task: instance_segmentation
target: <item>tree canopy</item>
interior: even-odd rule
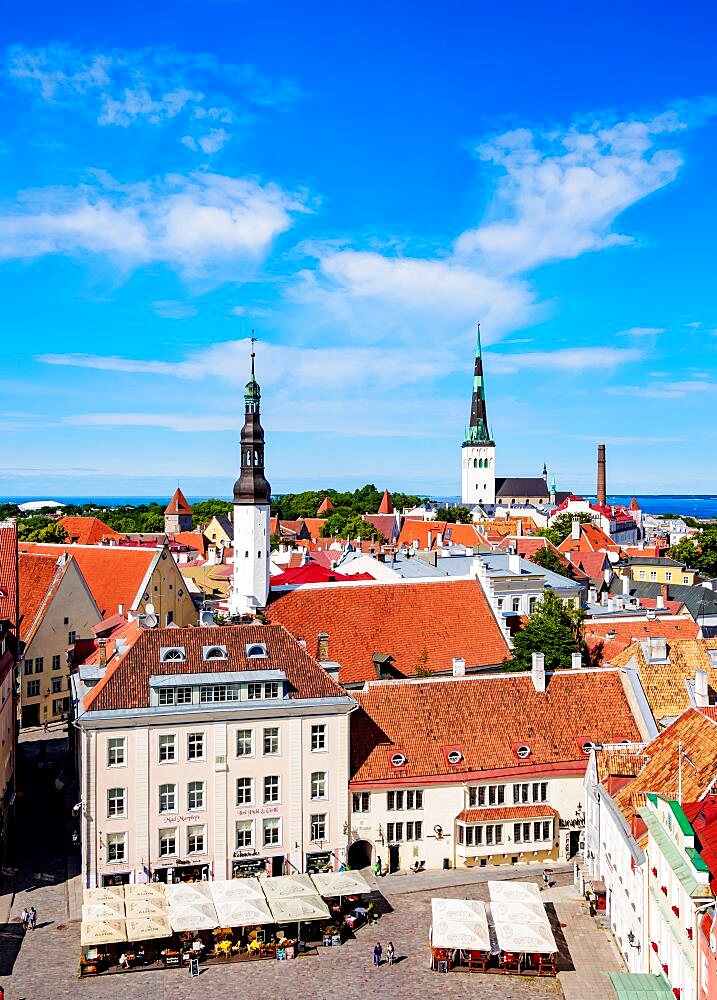
[[[548,547],[544,547],[537,550],[534,554],[529,557],[529,561],[545,569],[553,572],[569,579],[574,579],[573,569],[568,562],[552,549]]]
[[[669,550],[670,557],[683,563],[690,568],[697,569],[704,577],[717,577],[717,525],[704,528],[701,532],[692,539],[683,539]]]
[[[278,514],[283,520],[295,520],[301,517],[316,517],[318,509],[327,495],[336,511],[342,511],[345,516],[377,513],[383,496],[383,490],[379,491],[374,484],[368,484],[356,490],[341,492],[330,488],[314,491],[307,491],[300,493],[288,493],[272,498],[271,511],[273,515]],[[392,493],[393,502],[396,509],[415,506],[423,502],[426,498],[400,492]]]
[[[439,511],[439,518],[449,523],[457,523],[470,524],[473,522],[472,511],[468,508],[463,506],[447,507]]]
[[[546,671],[571,666],[571,655],[576,652],[583,652],[582,623],[584,616],[583,610],[566,607],[555,593],[548,590],[538,603],[534,612],[513,638],[513,648],[512,659],[504,661],[505,669],[513,671],[523,671],[532,669],[532,652],[540,652],[544,654]]]
[[[48,521],[47,517],[37,516],[23,518],[18,523],[18,540],[48,543],[61,543],[66,540],[67,534],[64,528],[55,521]]]
[[[320,537],[338,537],[348,539],[362,539],[366,540],[373,539],[380,543],[386,540],[382,533],[375,528],[371,522],[362,520],[361,516],[340,510],[332,512],[326,519],[320,529]]]

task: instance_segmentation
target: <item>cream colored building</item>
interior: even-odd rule
[[[76,681],[81,801],[76,808],[81,827],[83,882],[87,886],[152,878],[171,881],[183,878],[223,879],[244,873],[280,874],[338,865],[345,858],[348,839],[348,716],[356,704],[282,626],[241,625],[184,629],[138,629],[134,642],[108,656],[105,667],[81,669]]]
[[[5,862],[10,844],[14,820],[17,736],[16,671],[18,651],[18,624],[19,614],[18,581],[17,530],[15,521],[2,521],[0,525],[0,862]]]
[[[20,664],[21,680],[20,691],[21,723],[24,729],[68,718],[70,704],[70,672],[68,654],[76,640],[90,637],[94,626],[101,620],[101,615],[75,559],[50,555],[21,553],[19,557],[20,605],[20,635],[24,645],[23,659]]]

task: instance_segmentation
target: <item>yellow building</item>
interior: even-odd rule
[[[698,575],[697,571],[687,567],[682,563],[668,557],[642,557],[636,556],[628,559],[615,569],[621,577],[626,575],[635,582],[655,582],[663,584],[674,584],[694,586]]]

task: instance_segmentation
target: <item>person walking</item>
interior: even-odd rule
[[[26,907],[24,907],[21,914],[21,923],[23,932],[27,932],[30,916],[29,912]]]
[[[30,926],[33,931],[36,927],[37,919],[37,911],[33,905],[30,910],[29,917],[29,922]]]
[[[381,964],[382,948],[380,942],[377,942],[374,948],[373,952],[374,966],[378,968]]]
[[[387,955],[388,963],[389,967],[393,966],[395,957],[395,949],[392,941],[389,941],[387,948]]]

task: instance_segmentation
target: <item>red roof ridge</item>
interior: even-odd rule
[[[179,487],[177,487],[165,511],[165,514],[192,514],[192,509]]]

